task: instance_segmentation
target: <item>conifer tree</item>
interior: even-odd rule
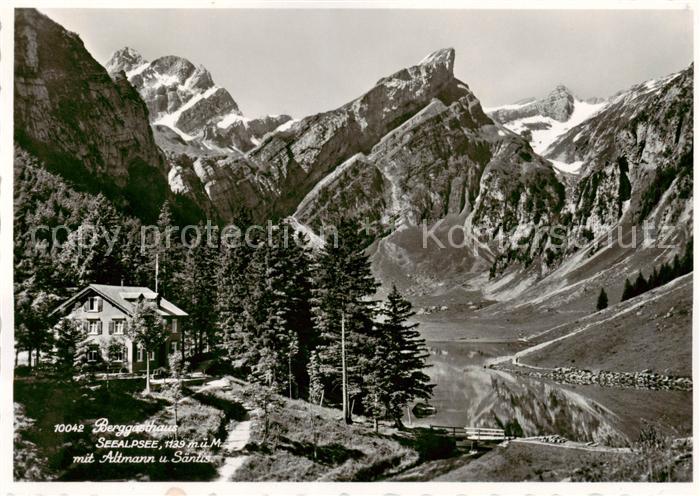
[[[601,290],[598,297],[596,305],[596,310],[599,311],[604,309],[608,307],[608,298],[604,288],[601,288]]]
[[[672,279],[674,279],[682,275],[680,260],[678,256],[678,254],[674,254],[674,256],[671,263],[671,275]]]
[[[690,238],[686,244],[685,251],[681,261],[681,265],[683,273],[684,274],[690,273],[693,269],[693,238]]]
[[[176,275],[181,269],[180,264],[182,257],[182,248],[178,238],[178,232],[174,223],[171,208],[167,200],[162,206],[157,220],[158,236],[157,243],[154,250],[150,252],[150,264],[152,277],[155,277],[156,269],[156,254],[158,265],[157,269],[158,285],[157,292],[168,299],[178,300],[177,292],[178,286],[175,281]]]
[[[640,295],[648,290],[648,282],[644,277],[641,271],[639,271],[636,279],[633,285],[633,296],[637,296]]]
[[[402,297],[394,284],[382,311],[384,318],[378,325],[380,330],[377,341],[389,344],[376,344],[378,350],[387,349],[387,356],[377,356],[373,368],[375,370],[386,369],[381,374],[388,374],[390,379],[385,387],[389,386],[382,394],[387,414],[400,428],[402,414],[406,406],[415,399],[430,399],[433,387],[430,383],[430,378],[422,371],[427,367],[426,360],[428,355],[425,343],[417,329],[418,323],[409,324],[408,322],[415,314],[410,303]]]
[[[237,361],[246,351],[246,344],[242,332],[244,303],[249,296],[246,275],[248,265],[254,253],[254,249],[246,244],[243,238],[244,234],[252,222],[250,212],[246,209],[241,209],[237,214],[232,225],[238,229],[222,232],[222,237],[216,276],[217,282],[216,302],[217,306],[217,319],[216,324],[220,337],[223,350],[231,361]]]
[[[624,287],[622,292],[621,301],[625,301],[633,297],[633,289],[629,279],[625,279]]]
[[[340,394],[344,419],[349,424],[352,420],[352,400],[361,400],[363,389],[363,374],[366,370],[367,361],[362,359],[371,356],[369,337],[372,333],[375,304],[371,299],[377,289],[377,283],[371,273],[369,259],[365,252],[369,240],[359,230],[359,226],[355,221],[342,219],[337,228],[337,236],[333,239],[329,238],[318,256],[314,271],[314,321],[319,332],[319,343],[317,350],[319,377],[327,397]]]
[[[177,282],[180,287],[181,295],[179,301],[189,315],[187,319],[184,334],[195,355],[201,355],[207,347],[215,347],[218,338],[216,334],[218,317],[216,311],[217,287],[218,238],[214,229],[209,240],[205,228],[201,223],[198,227],[200,235],[198,239],[187,240],[188,246],[184,258],[183,269]]]
[[[67,274],[75,285],[84,286],[91,283],[114,284],[119,284],[126,273],[123,263],[122,250],[125,244],[126,233],[122,225],[122,219],[114,207],[103,195],[99,193],[92,202],[84,219],[78,228],[70,233],[61,252],[60,259],[61,264],[67,268]]]
[[[85,337],[82,327],[78,322],[70,319],[62,319],[59,323],[56,329],[55,354],[55,363],[58,371],[62,373],[67,373],[73,368],[78,347],[81,342]]]

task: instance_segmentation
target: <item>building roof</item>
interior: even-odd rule
[[[52,314],[63,312],[73,304],[89,293],[94,292],[130,316],[132,315],[138,299],[142,296],[147,300],[151,300],[155,303],[158,295],[154,291],[147,287],[131,286],[117,286],[97,284],[90,284],[63,303],[52,312]],[[161,297],[158,303],[157,310],[160,315],[164,317],[183,317],[188,315],[186,312],[164,298]]]

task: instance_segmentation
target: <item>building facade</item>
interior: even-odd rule
[[[181,353],[182,339],[182,319],[187,316],[185,312],[147,287],[125,286],[115,286],[91,284],[63,303],[52,312],[64,319],[69,319],[81,325],[89,343],[87,363],[100,364],[111,370],[134,372],[146,370],[146,359],[150,360],[150,370],[167,365],[168,356],[173,353]],[[129,338],[127,330],[136,305],[141,299],[154,306],[161,318],[162,325],[170,330],[164,343],[156,350],[149,351],[149,357],[142,347]]]

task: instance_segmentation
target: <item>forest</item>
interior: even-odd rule
[[[156,226],[145,227],[139,219],[122,214],[105,196],[78,192],[59,177],[45,170],[31,155],[17,149],[15,160],[15,325],[16,357],[23,351],[30,357],[24,372],[70,375],[104,370],[84,359],[86,336],[76,324],[50,316],[52,310],[78,290],[91,283],[154,287],[156,270],[158,274],[158,293],[190,314],[183,324],[182,362],[190,369],[212,374],[234,374],[269,392],[340,408],[347,423],[359,412],[375,420],[388,419],[400,426],[403,412],[413,400],[430,398],[432,387],[425,373],[427,350],[412,320],[412,305],[393,287],[384,301],[375,299],[379,285],[372,274],[366,249],[370,241],[353,219],[344,219],[337,225],[334,240],[317,249],[310,248],[305,236],[282,222],[254,231],[253,239],[223,242],[219,226],[209,227],[206,240],[183,236],[167,202],[162,205]],[[245,233],[252,222],[250,212],[241,208],[232,224]],[[144,243],[143,232],[148,232],[159,241]],[[190,232],[204,232],[203,222]],[[146,318],[140,310],[133,320]]]

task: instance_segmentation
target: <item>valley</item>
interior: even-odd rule
[[[249,117],[206,68],[176,54],[147,59],[133,48],[123,47],[100,65],[78,37],[35,9],[17,9],[15,32],[15,395],[24,479],[82,480],[95,476],[64,453],[84,455],[90,437],[46,434],[53,421],[91,420],[109,414],[133,423],[151,418],[206,436],[220,436],[226,445],[202,466],[111,469],[99,474],[99,480],[300,480],[347,481],[394,480],[689,480],[692,444],[693,170],[693,63],[672,74],[635,84],[607,98],[581,98],[561,84],[543,97],[485,109],[470,86],[455,75],[456,48],[442,48],[405,67],[391,69],[357,97],[328,111],[306,116],[272,115]],[[139,320],[131,314],[103,326],[93,317],[72,332],[54,310],[83,288],[90,292],[98,285],[139,296],[138,306],[171,301],[183,323],[167,320],[171,341],[153,341],[161,357],[155,391],[139,391],[144,371],[127,368],[137,352],[107,350],[107,339],[133,336]],[[474,452],[431,430],[430,425],[506,428],[514,439]],[[81,245],[83,234],[96,226],[115,234],[113,241]],[[64,417],[46,411],[36,397],[60,406],[62,393],[73,402]],[[245,243],[228,246],[222,233],[232,225],[246,231]],[[28,468],[36,457],[50,461],[50,475]],[[213,244],[198,244],[204,224],[216,232]],[[86,345],[105,334],[104,353]],[[144,247],[144,232],[150,229],[159,241]],[[334,245],[323,235],[336,229],[341,235]],[[185,377],[187,388],[171,388]]]

